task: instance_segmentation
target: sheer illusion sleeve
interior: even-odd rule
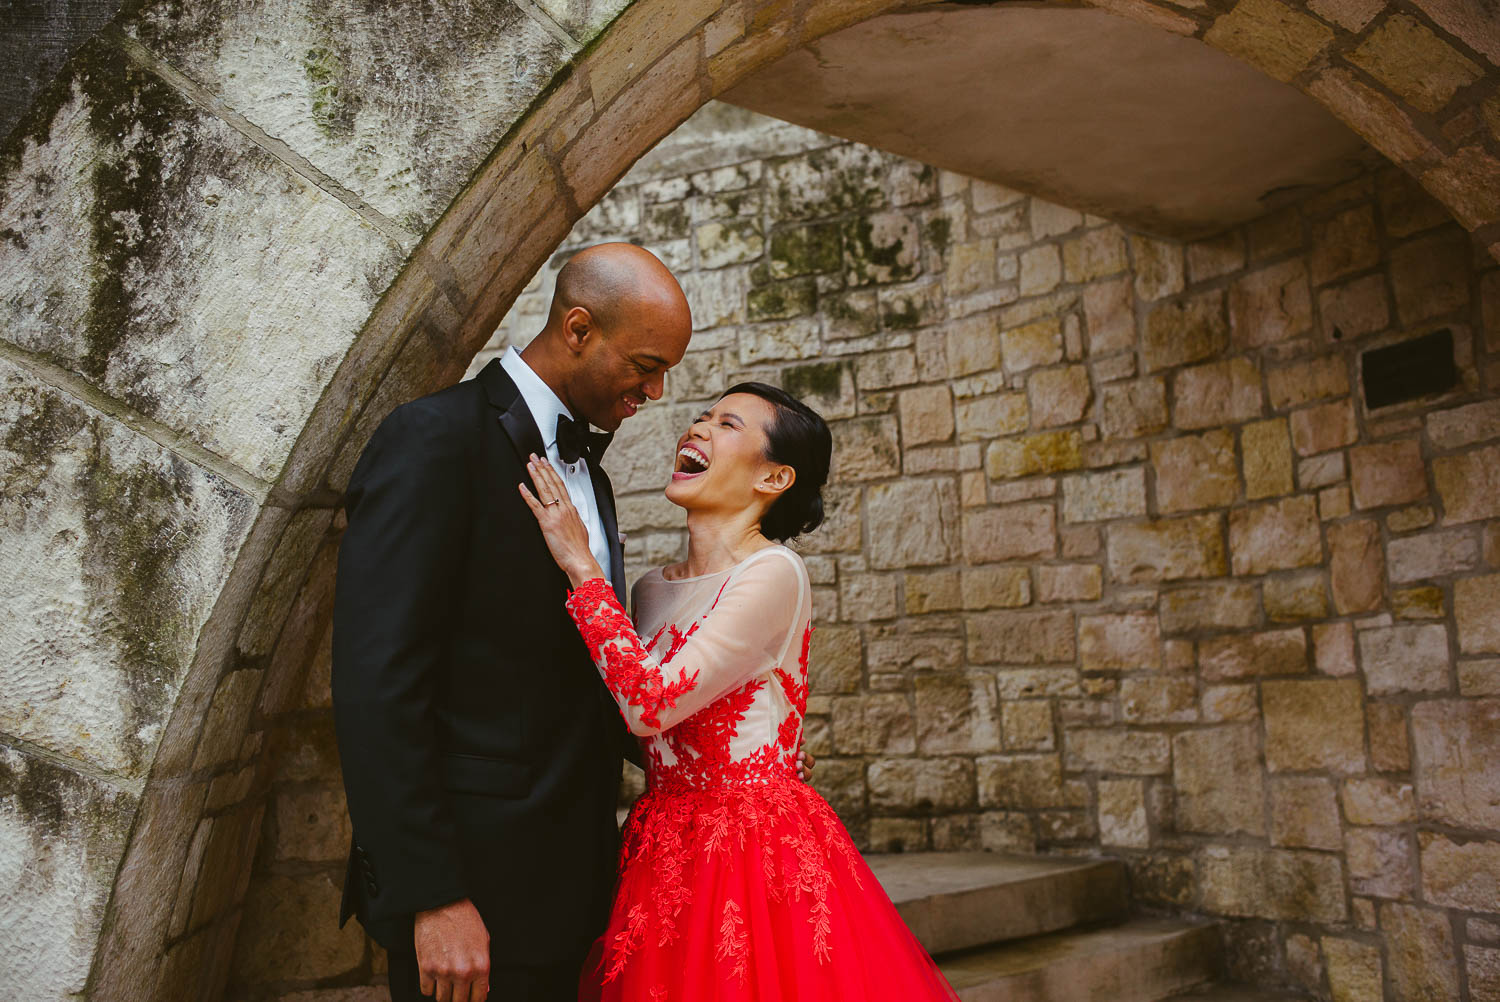
[[[585,583],[571,594],[566,605],[631,731],[641,737],[662,732],[753,678],[779,665],[797,628],[806,584],[797,556],[779,548],[754,558],[732,573],[706,613],[690,623],[667,624],[655,637],[643,641],[606,581],[598,578]]]

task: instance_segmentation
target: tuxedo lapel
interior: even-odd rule
[[[515,451],[523,470],[531,455],[545,456],[546,451],[542,435],[519,390],[498,359],[494,359],[484,367],[476,378],[484,388],[489,402],[499,412],[498,421]],[[534,490],[528,474],[525,482]]]
[[[591,478],[598,510],[609,548],[611,564],[610,579],[622,606],[628,608],[625,590],[623,559],[623,545],[618,531],[616,510],[611,486],[607,476],[597,463],[590,458],[587,463]]]

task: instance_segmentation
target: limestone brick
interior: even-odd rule
[[[1056,245],[1048,244],[1030,248],[1022,252],[1019,258],[1019,288],[1022,296],[1038,295],[1050,292],[1062,281],[1062,257]]]
[[[1360,772],[1365,768],[1364,712],[1360,683],[1354,679],[1267,680],[1262,686],[1262,705],[1265,722],[1265,751],[1267,763],[1272,772],[1323,770],[1338,773]]]
[[[1036,367],[1054,364],[1062,360],[1064,355],[1062,330],[1060,322],[1055,318],[1039,320],[1001,331],[1002,355],[1006,372],[1013,373],[1022,372]]]
[[[1263,585],[1263,602],[1267,617],[1273,622],[1284,622],[1319,619],[1328,614],[1327,589],[1323,575],[1318,572],[1304,572],[1297,574],[1267,578]]]
[[[1080,617],[1079,625],[1079,649],[1080,663],[1085,670],[1154,670],[1161,666],[1161,647],[1159,627],[1155,613],[1123,613]]]
[[[1257,730],[1253,725],[1227,725],[1177,734],[1172,740],[1172,768],[1176,830],[1205,833],[1261,835],[1265,832],[1263,774]]]
[[[918,749],[923,755],[993,751],[1000,748],[1000,725],[994,680],[990,674],[976,672],[963,675],[944,673],[918,675],[914,681]]]
[[[1094,409],[1101,433],[1106,439],[1129,439],[1152,434],[1165,428],[1168,422],[1165,383],[1161,377],[1150,377],[1142,379],[1102,386]]]
[[[1248,684],[1233,684],[1229,685],[1204,685],[1200,702],[1202,719],[1207,723],[1256,720],[1259,716],[1256,686]]]
[[[1339,25],[1352,32],[1362,31],[1385,6],[1384,0],[1311,0],[1308,7],[1326,20]]]
[[[1382,772],[1407,772],[1411,763],[1406,710],[1399,704],[1373,701],[1367,704],[1367,715],[1372,763],[1375,769]]]
[[[985,756],[977,759],[979,803],[982,808],[1027,809],[1068,806],[1059,757],[1054,754]]]
[[[1051,700],[1015,700],[1004,702],[1002,706],[1002,729],[1005,748],[1011,750],[1051,751],[1055,746],[1055,734]]]
[[[972,760],[963,758],[943,757],[919,759],[910,758],[882,759],[872,762],[867,771],[867,783],[871,809],[883,812],[890,811],[928,813],[972,808],[975,802],[974,767]]]
[[[1450,685],[1449,637],[1447,626],[1440,624],[1397,626],[1364,630],[1359,635],[1360,655],[1369,694],[1384,695],[1405,692],[1446,691]]]
[[[956,483],[950,478],[928,480],[907,480],[873,485],[867,489],[864,506],[869,543],[867,550],[871,566],[879,570],[949,563],[959,552],[959,511]]]
[[[1170,770],[1171,748],[1168,734],[1150,731],[1129,731],[1076,728],[1064,732],[1065,766],[1069,772],[1086,771],[1120,775],[1166,775]]]
[[[1197,685],[1191,678],[1175,677],[1129,677],[1120,681],[1121,720],[1133,724],[1155,724],[1192,722],[1198,719],[1198,696]]]
[[[1027,385],[1033,427],[1044,428],[1075,423],[1083,418],[1093,398],[1088,369],[1080,365],[1037,371],[1030,376]]]
[[[1347,395],[1349,387],[1347,364],[1343,358],[1332,355],[1268,369],[1266,373],[1269,400],[1272,408],[1278,410],[1327,398]]]
[[[1346,622],[1320,623],[1313,627],[1316,669],[1322,674],[1338,677],[1352,675],[1356,671],[1354,633],[1353,624]]]
[[[1256,347],[1288,340],[1308,332],[1312,325],[1312,304],[1307,267],[1299,258],[1254,271],[1237,280],[1231,287],[1229,298],[1230,323],[1234,342],[1238,345]]]
[[[1214,430],[1200,435],[1185,435],[1151,443],[1151,460],[1154,468],[1158,506],[1163,515],[1203,508],[1228,506],[1238,495],[1238,472],[1236,467],[1233,436],[1228,431]]]
[[[1473,532],[1461,529],[1427,531],[1391,540],[1387,545],[1387,558],[1391,581],[1401,583],[1436,577],[1442,577],[1471,570],[1476,567],[1480,558],[1480,543]]]
[[[1378,524],[1369,519],[1361,519],[1330,526],[1328,533],[1330,557],[1331,584],[1335,607],[1341,613],[1368,611],[1378,607],[1383,592],[1384,554],[1381,548]]]
[[[1230,511],[1229,538],[1234,573],[1238,575],[1259,574],[1271,570],[1313,565],[1322,561],[1322,547],[1315,500],[1306,494],[1283,500]]]
[[[1391,313],[1384,274],[1373,274],[1324,288],[1319,294],[1318,301],[1324,339],[1330,341],[1357,338],[1384,330],[1390,325]]]
[[[1372,209],[1368,206],[1357,206],[1314,225],[1310,269],[1312,281],[1319,285],[1374,266],[1380,259],[1379,243]]]
[[[1454,612],[1458,630],[1459,647],[1465,653],[1500,653],[1500,573],[1460,579],[1454,583]]]
[[[1074,659],[1076,651],[1073,615],[1067,611],[997,611],[970,615],[967,620],[969,657],[974,663],[1019,665],[1068,662]]]
[[[1134,303],[1131,281],[1127,278],[1095,283],[1088,286],[1083,292],[1083,304],[1088,334],[1089,355],[1097,356],[1133,347],[1136,333]]]
[[[1277,418],[1245,425],[1241,432],[1241,448],[1246,497],[1253,500],[1290,493],[1293,488],[1293,470],[1291,444],[1285,419]]]
[[[1128,266],[1126,244],[1123,233],[1117,227],[1107,226],[1092,230],[1064,242],[1062,248],[1065,279],[1071,283],[1086,282],[1116,274]]]
[[[1025,566],[1004,566],[964,567],[960,572],[960,592],[963,609],[971,610],[1017,607],[1029,605],[1032,597],[1030,577]]]
[[[1344,837],[1333,783],[1323,777],[1278,777],[1270,781],[1271,845],[1337,851],[1343,849]]]
[[[860,632],[857,628],[832,624],[822,624],[814,631],[809,652],[809,676],[811,693],[820,694],[853,692],[858,688],[863,668],[863,650]]]
[[[832,724],[834,750],[840,754],[882,754],[889,755],[910,754],[916,751],[914,723],[910,707],[905,695],[890,693],[870,693],[833,697]]]
[[[1351,828],[1346,831],[1345,855],[1349,872],[1351,889],[1357,893],[1379,898],[1411,899],[1416,891],[1416,874],[1412,864],[1413,850],[1411,838],[1407,832],[1383,828]]]
[[[1042,432],[992,442],[985,453],[985,468],[992,481],[1060,472],[1079,468],[1083,465],[1082,436],[1077,430],[1069,429],[1056,431]]]
[[[1258,632],[1233,634],[1207,638],[1201,642],[1199,659],[1204,678],[1211,680],[1237,679],[1305,673],[1307,666],[1307,650],[1305,632],[1301,627]]]
[[[899,435],[895,418],[890,416],[876,416],[835,423],[832,429],[834,442],[832,476],[848,481],[894,476],[900,472]]]
[[[1227,572],[1222,523],[1218,514],[1208,514],[1164,519],[1135,524],[1123,523],[1110,526],[1107,550],[1108,571],[1114,580],[1129,583],[1148,581],[1167,581],[1220,576]]]
[[[1333,38],[1332,30],[1310,17],[1273,0],[1240,0],[1230,12],[1218,18],[1203,38],[1206,42],[1258,67],[1279,80],[1288,81],[1305,68]]]
[[[1181,245],[1140,235],[1131,234],[1129,242],[1134,267],[1136,295],[1143,301],[1153,301],[1181,292],[1184,286],[1185,260]]]
[[[1065,522],[1087,522],[1145,515],[1147,506],[1144,469],[1136,467],[1066,477],[1062,479],[1062,515]]]
[[[1365,39],[1361,45],[1347,56],[1348,60],[1385,84],[1419,110],[1430,113],[1438,112],[1452,97],[1457,90],[1480,79],[1480,68],[1409,15],[1397,14],[1388,19]]]
[[[1038,601],[1044,603],[1067,602],[1084,602],[1097,600],[1102,593],[1102,568],[1096,564],[1072,564],[1055,566],[1041,566],[1036,568],[1036,595]]]
[[[1150,846],[1150,832],[1144,796],[1144,782],[1138,779],[1100,780],[1098,784],[1098,814],[1101,844],[1131,848],[1145,848]]]
[[[1350,449],[1349,456],[1354,503],[1360,509],[1410,503],[1424,498],[1428,493],[1425,468],[1421,456],[1419,442],[1413,438],[1390,442],[1358,446]]]
[[[972,564],[1052,555],[1057,545],[1054,507],[1049,504],[1018,504],[1001,507],[966,511],[963,516],[963,551],[966,560]]]
[[[1450,920],[1445,913],[1398,902],[1382,902],[1379,908],[1379,922],[1385,943],[1389,983],[1395,998],[1436,1001],[1459,997],[1455,950]]]
[[[1212,427],[1254,419],[1261,415],[1262,400],[1260,374],[1254,362],[1244,358],[1234,358],[1229,360],[1178,370],[1174,373],[1173,384],[1175,403],[1173,411],[1174,422],[1179,428],[1192,429]]]
[[[1025,430],[1030,422],[1026,395],[1021,393],[1003,393],[957,401],[955,411],[958,437],[961,442],[974,441]]]
[[[1444,507],[1446,524],[1453,524],[1500,517],[1500,457],[1500,445],[1493,445],[1462,454],[1435,458],[1432,465],[1433,477]]]
[[[1203,907],[1223,915],[1302,922],[1341,923],[1348,914],[1343,888],[1343,867],[1338,857],[1320,852],[1228,846],[1207,848],[1199,855],[1199,875]]]
[[[1472,999],[1484,999],[1500,997],[1500,950],[1467,944],[1464,948],[1465,966]]]
[[[1342,798],[1345,815],[1352,825],[1398,825],[1413,821],[1416,817],[1414,793],[1411,784],[1393,780],[1373,777],[1349,778],[1342,783]]]
[[[1211,359],[1221,354],[1228,345],[1230,332],[1225,313],[1224,294],[1218,291],[1196,295],[1185,300],[1172,300],[1153,307],[1145,316],[1141,351],[1142,365],[1147,373],[1174,366]]]
[[[1411,735],[1418,801],[1423,819],[1465,828],[1488,830],[1500,829],[1500,699],[1436,700],[1417,703],[1411,709]]]
[[[1393,248],[1390,255],[1390,271],[1398,318],[1408,326],[1461,309],[1468,305],[1469,291],[1465,271],[1470,252],[1466,235],[1449,227]]]
[[[1354,443],[1359,436],[1353,404],[1347,399],[1294,411],[1290,417],[1292,436],[1298,455],[1305,456],[1328,452]]]
[[[1444,410],[1435,411],[1426,415],[1425,419],[1428,436],[1437,448],[1446,450],[1458,448],[1493,439],[1500,439],[1500,400],[1488,400]]]

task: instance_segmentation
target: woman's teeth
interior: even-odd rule
[[[685,473],[694,474],[706,471],[709,465],[707,459],[697,450],[690,447],[683,447],[678,453],[680,471]]]

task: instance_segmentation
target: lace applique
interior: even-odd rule
[[[616,698],[641,709],[641,721],[649,727],[660,727],[660,711],[677,706],[676,701],[696,686],[699,672],[680,672],[676,681],[667,682],[661,671],[651,660],[649,651],[642,647],[626,614],[611,587],[601,577],[586,582],[570,594],[566,604],[594,660],[601,666],[606,686]],[[674,655],[681,645],[674,636]]]
[[[732,961],[731,973],[742,987],[746,984],[748,957],[748,941],[744,929],[744,922],[740,914],[740,906],[732,899],[725,899],[722,921],[720,925],[718,942],[716,948],[716,959],[723,961]]]

